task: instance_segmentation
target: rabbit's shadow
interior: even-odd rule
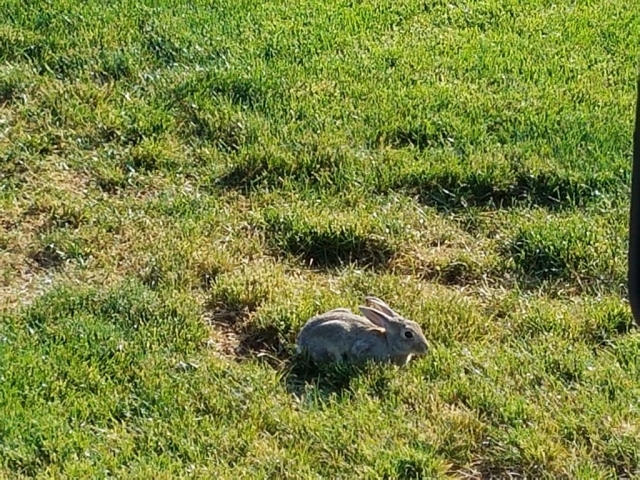
[[[371,363],[353,364],[346,362],[322,364],[315,363],[306,354],[295,354],[280,365],[281,381],[287,391],[299,399],[305,398],[309,400],[326,400],[333,396],[343,399],[350,399],[354,393],[354,383],[364,376],[370,377],[374,371],[380,372],[380,366]],[[381,394],[388,389],[388,380],[387,375],[373,375],[376,379],[374,386],[376,393]]]

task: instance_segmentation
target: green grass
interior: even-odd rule
[[[339,1],[95,2],[6,0],[0,4],[0,477],[80,478],[489,478],[619,478],[640,475],[640,340],[626,301],[627,218],[640,15],[624,1]],[[310,316],[337,306],[356,308],[365,295],[377,295],[422,326],[432,346],[430,354],[402,369],[380,365],[319,367],[293,355],[296,332]]]

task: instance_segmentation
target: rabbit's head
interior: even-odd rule
[[[367,302],[376,308],[360,306],[359,309],[366,318],[376,325],[385,329],[388,344],[397,353],[420,355],[426,354],[428,350],[428,343],[424,335],[420,326],[415,322],[405,318],[394,311],[383,301],[375,297],[366,297]]]

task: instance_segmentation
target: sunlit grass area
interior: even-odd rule
[[[624,478],[640,474],[640,340],[625,299],[627,224],[635,88],[640,54],[640,10],[623,1],[336,1],[99,2],[6,0],[0,4],[0,477],[139,478]],[[338,306],[355,308],[373,294],[420,324],[431,344],[430,353],[403,369],[391,366],[316,366],[294,355],[295,334],[309,317]]]

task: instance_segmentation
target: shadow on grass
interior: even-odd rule
[[[309,392],[310,389],[322,399],[334,394],[349,397],[352,393],[352,382],[357,378],[365,374],[371,369],[371,365],[366,364],[360,365],[344,363],[315,364],[306,354],[295,354],[285,361],[281,368],[282,374],[282,382],[288,392],[298,397]]]
[[[273,188],[278,188],[290,182],[306,188],[312,188],[345,189],[362,180],[362,167],[356,158],[343,149],[319,146],[313,142],[300,147],[300,151],[284,152],[263,152],[249,151],[239,158],[235,164],[221,176],[214,181],[215,186],[224,189],[233,189],[248,192],[266,186]]]
[[[311,228],[299,235],[283,235],[273,242],[278,249],[284,253],[300,258],[307,264],[313,267],[324,269],[325,268],[339,267],[346,264],[354,264],[360,266],[368,266],[378,268],[384,268],[393,256],[394,250],[384,239],[368,235],[363,235],[349,230],[327,231],[320,231],[316,229]]]
[[[355,225],[338,225],[331,223],[321,226],[308,223],[305,219],[282,215],[278,212],[271,214],[265,214],[263,227],[273,248],[287,255],[300,258],[309,266],[319,268],[330,268],[350,264],[380,268],[386,267],[397,251],[388,239],[373,232],[362,231]]]
[[[454,211],[474,207],[488,209],[500,209],[513,207],[519,204],[542,207],[551,210],[558,210],[575,206],[584,206],[599,197],[601,191],[607,191],[616,186],[614,179],[591,179],[583,181],[554,173],[517,171],[506,182],[491,175],[474,172],[458,173],[453,171],[440,173],[418,171],[399,176],[388,186],[392,190],[403,190],[415,194],[421,203],[436,208],[441,211]]]
[[[248,359],[257,359],[264,362],[280,373],[280,380],[287,392],[299,398],[309,396],[322,402],[334,394],[342,398],[351,398],[354,393],[354,383],[363,377],[367,377],[366,381],[368,393],[374,396],[382,397],[388,394],[392,370],[371,362],[358,364],[349,362],[320,364],[313,361],[305,352],[298,353],[286,347],[283,341],[276,334],[270,337],[266,335],[274,329],[255,332],[245,341],[241,342],[239,351]]]
[[[578,172],[554,171],[534,171],[516,162],[505,171],[485,171],[464,167],[445,169],[429,166],[419,166],[405,170],[396,164],[382,165],[372,171],[352,160],[332,158],[328,159],[317,158],[307,161],[301,160],[296,162],[258,156],[248,156],[215,181],[217,186],[228,189],[237,189],[247,192],[266,186],[277,188],[287,180],[306,188],[313,186],[323,189],[330,189],[339,186],[343,188],[358,185],[378,194],[399,192],[416,196],[420,202],[444,212],[458,211],[473,207],[490,210],[516,207],[520,205],[533,206],[554,210],[585,206],[598,199],[605,193],[617,193],[624,182],[617,173],[606,173],[583,175]]]
[[[282,337],[282,333],[275,326],[261,327],[245,323],[247,312],[218,312],[208,316],[207,323],[221,333],[228,343],[227,345],[218,345],[219,349],[230,355],[238,362],[259,361],[280,373],[282,383],[288,392],[298,397],[311,391],[321,398],[326,398],[332,394],[351,396],[353,380],[375,369],[374,364],[361,364],[337,363],[319,364],[312,361],[306,353],[297,353],[291,344]],[[372,383],[373,393],[381,395],[386,391],[386,377],[382,376]]]
[[[48,244],[30,254],[30,258],[36,263],[38,267],[45,269],[52,269],[60,267],[64,264],[67,257],[67,255],[53,244]]]

